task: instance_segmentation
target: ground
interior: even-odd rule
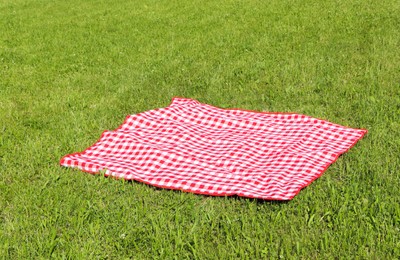
[[[400,182],[400,29],[400,3],[396,1],[292,1],[288,0],[252,1],[102,1],[0,0],[0,255],[7,259],[69,258],[74,259],[158,258],[165,259],[295,258],[312,259],[348,258],[377,259],[398,259],[400,255],[400,198],[398,190]],[[154,188],[140,183],[119,181],[59,167],[59,159],[66,154],[83,150],[95,142],[104,130],[117,128],[127,115],[169,105],[173,96],[193,98],[216,106],[264,111],[294,112],[308,115],[351,127],[368,129],[368,134],[347,153],[342,156],[317,180],[289,202],[273,202],[234,197],[211,197]]]

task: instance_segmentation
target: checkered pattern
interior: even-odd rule
[[[368,131],[361,129],[353,129],[303,115],[287,113],[264,113],[234,109],[221,109],[189,99],[181,98],[174,98],[170,106],[145,112],[127,117],[124,123],[114,131],[105,131],[98,142],[83,152],[67,155],[60,162],[61,166],[74,167],[93,174],[105,169],[105,175],[137,181],[164,188],[217,196],[235,195],[270,200],[290,200],[303,188],[317,178],[342,154],[352,147]]]

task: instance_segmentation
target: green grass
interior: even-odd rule
[[[6,259],[37,259],[44,258],[96,259],[149,258],[172,259],[292,258],[315,259],[349,258],[372,259],[399,259],[400,252],[400,1],[386,1],[299,1],[283,0],[261,1],[124,1],[102,1],[0,0],[0,255]],[[210,197],[154,188],[146,185],[109,179],[59,167],[59,159],[66,154],[82,150],[94,143],[105,129],[114,129],[122,123],[126,115],[167,106],[174,95],[192,98],[217,106],[265,111],[291,111],[325,119],[340,124],[369,130],[367,136],[329,168],[326,173],[289,202],[280,203],[232,197]]]

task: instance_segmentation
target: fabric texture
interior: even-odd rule
[[[106,176],[138,181],[158,187],[216,196],[228,196],[233,195],[270,200],[290,200],[303,188],[317,178],[342,154],[352,147],[368,130],[349,128],[304,115],[289,113],[267,113],[233,109],[222,109],[190,99],[182,98],[174,98],[171,104],[167,107],[128,116],[123,124],[115,131],[105,131],[97,142],[83,152],[67,155],[61,159],[60,164],[67,167],[75,167],[87,172],[94,173],[104,170]]]

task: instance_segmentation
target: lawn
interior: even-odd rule
[[[399,259],[400,253],[400,2],[395,0],[371,1],[352,0],[330,1],[279,0],[263,1],[181,1],[127,0],[103,1],[0,0],[0,256],[6,259],[40,259],[57,258],[80,259],[242,259],[278,258],[329,259]],[[174,96],[191,98],[220,107],[262,111],[297,112],[351,127],[368,129],[368,134],[326,171],[324,175],[287,202],[264,201],[237,197],[212,197],[155,188],[140,183],[117,180],[60,167],[59,159],[66,154],[83,150],[95,142],[104,130],[117,128],[127,115],[167,106]]]

